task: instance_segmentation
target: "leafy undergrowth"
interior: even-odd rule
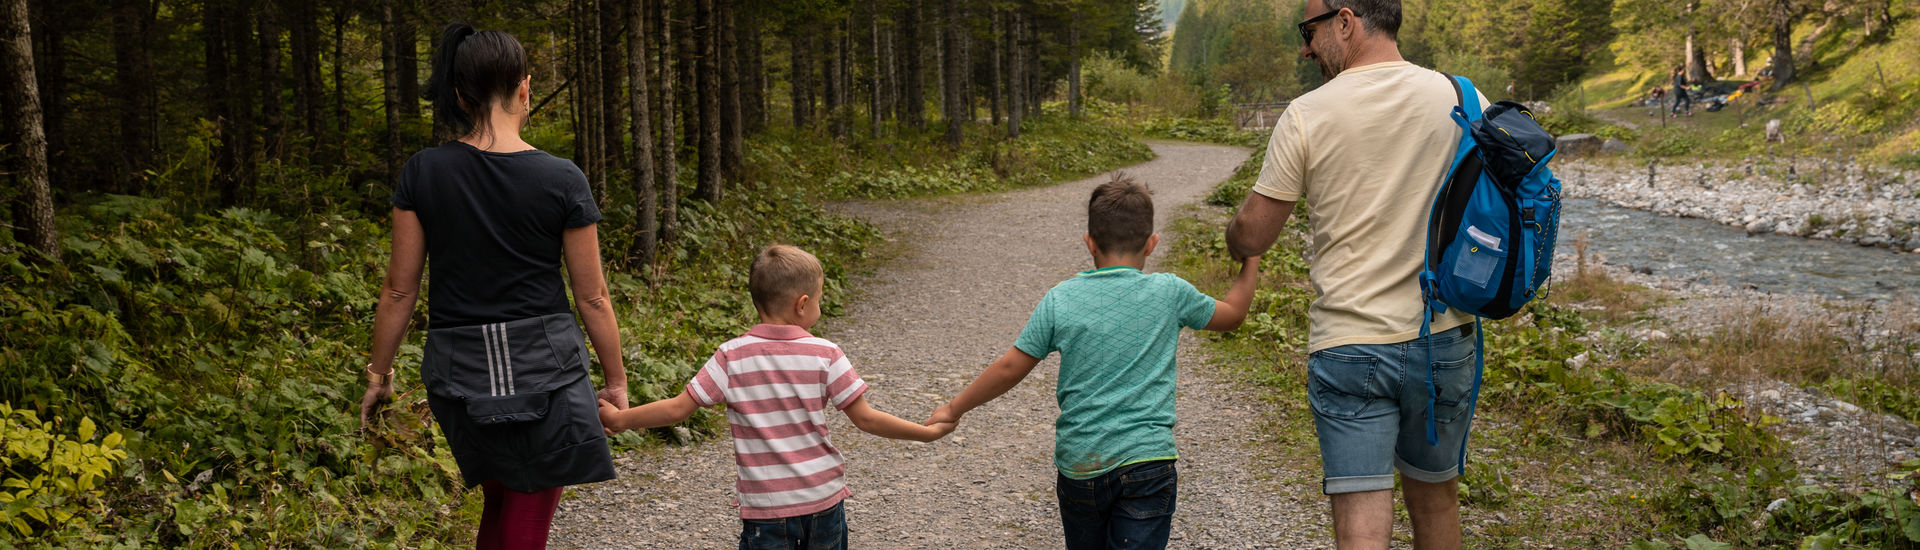
[[[360,430],[357,409],[376,293],[389,251],[387,221],[342,206],[330,211],[198,210],[178,200],[99,195],[62,209],[63,263],[50,265],[0,231],[0,363],[0,518],[0,547],[437,547],[469,544],[481,500],[477,491],[464,491],[442,435],[429,422],[416,368],[425,336],[416,329],[402,347],[396,404],[370,430]],[[686,198],[692,174],[682,174],[679,237],[655,266],[627,267],[635,200],[617,181],[603,200],[602,247],[618,318],[635,403],[673,396],[718,343],[745,330],[755,320],[745,287],[749,261],[757,249],[773,242],[796,244],[818,255],[827,268],[826,314],[837,315],[848,297],[847,277],[874,253],[879,234],[865,223],[828,213],[819,204],[840,197],[893,197],[1001,189],[1096,173],[1150,157],[1148,149],[1105,125],[1052,118],[1029,122],[1025,138],[1006,142],[987,128],[974,130],[958,152],[936,144],[932,133],[836,142],[815,134],[773,133],[751,141],[746,182],[732,185],[718,206]],[[703,410],[690,425],[701,437],[723,434],[720,414]],[[648,445],[666,439],[656,432],[622,434],[615,445]],[[934,183],[899,175],[930,166],[953,172]],[[413,324],[424,324],[424,300]]]
[[[1916,507],[1918,462],[1906,466],[1894,487],[1859,493],[1842,493],[1804,484],[1785,455],[1786,445],[1767,427],[1779,422],[1712,388],[1710,381],[1666,381],[1638,373],[1637,362],[1728,353],[1740,344],[1720,334],[1674,349],[1654,348],[1626,333],[1660,298],[1653,291],[1619,283],[1596,271],[1573,274],[1512,319],[1485,322],[1488,346],[1485,378],[1468,468],[1462,478],[1463,518],[1473,547],[1500,548],[1576,547],[1709,548],[1714,547],[1913,548],[1920,544],[1920,507]],[[1301,250],[1309,240],[1301,213],[1262,261],[1262,280],[1247,321],[1239,330],[1209,338],[1214,357],[1259,385],[1272,405],[1273,440],[1284,459],[1312,461],[1319,458],[1305,393],[1306,314],[1313,296]],[[1166,267],[1209,292],[1224,292],[1230,272],[1221,229],[1230,210],[1204,207],[1173,224]],[[1257,155],[1208,202],[1237,205]],[[1911,400],[1912,392],[1879,390],[1893,401]]]
[[[1062,105],[1051,103],[1045,106],[1046,117],[1023,121],[1021,138],[1005,140],[1005,125],[967,125],[961,149],[948,148],[941,139],[944,126],[933,126],[921,131],[891,126],[887,129],[904,134],[900,137],[877,139],[862,135],[846,140],[823,139],[813,134],[797,135],[789,128],[774,129],[750,150],[752,164],[763,169],[754,175],[769,180],[809,188],[830,199],[881,199],[1006,190],[1081,178],[1153,158],[1153,152],[1118,126],[1093,119],[1074,120],[1061,111]]]

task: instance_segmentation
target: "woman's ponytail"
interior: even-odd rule
[[[527,57],[521,44],[509,34],[498,31],[477,31],[467,24],[455,23],[444,28],[432,57],[432,72],[422,96],[433,104],[435,116],[445,125],[461,135],[472,133],[477,119],[485,116],[496,102],[511,97],[521,80],[528,75]]]

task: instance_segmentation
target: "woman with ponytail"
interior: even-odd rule
[[[519,136],[530,115],[530,80],[526,51],[512,35],[455,24],[446,28],[436,47],[426,93],[439,120],[462,137],[415,154],[406,164],[392,196],[392,254],[376,312],[368,388],[360,406],[363,425],[392,397],[396,350],[406,335],[426,266],[430,263],[427,334],[420,375],[435,421],[441,426],[467,487],[483,486],[486,501],[475,545],[480,548],[543,548],[563,486],[609,480],[615,476],[603,429],[597,417],[596,396],[626,408],[626,380],[616,325],[599,254],[596,226],[601,217],[583,173],[573,163],[533,148]],[[602,367],[607,387],[596,394],[588,370],[588,356],[567,297],[568,285]]]

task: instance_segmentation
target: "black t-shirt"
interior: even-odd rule
[[[429,328],[447,328],[509,321],[569,311],[561,269],[564,230],[592,225],[602,219],[585,176],[573,162],[536,150],[508,153],[485,152],[457,140],[416,153],[406,164],[392,198],[393,206],[415,212],[424,229],[428,263]]]

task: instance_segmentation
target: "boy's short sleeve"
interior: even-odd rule
[[[704,365],[686,387],[686,392],[693,398],[697,405],[704,408],[726,403],[724,391],[728,381],[725,370],[721,363],[722,357],[717,351],[714,356]]]
[[[1052,305],[1054,294],[1049,291],[1035,307],[1028,321],[1014,345],[1020,351],[1032,357],[1043,359],[1058,349],[1054,336],[1055,330]]]
[[[568,163],[570,169],[566,182],[566,215],[565,228],[572,229],[583,227],[597,223],[602,217],[589,184],[584,175],[575,165]]]
[[[1210,323],[1218,303],[1214,298],[1201,292],[1190,283],[1176,276],[1170,276],[1174,282],[1180,322],[1182,326],[1198,330],[1202,329]]]
[[[830,404],[837,410],[843,410],[861,397],[869,387],[854,369],[845,354],[836,348],[836,356],[827,368],[827,378],[828,382],[826,394],[829,398]]]

